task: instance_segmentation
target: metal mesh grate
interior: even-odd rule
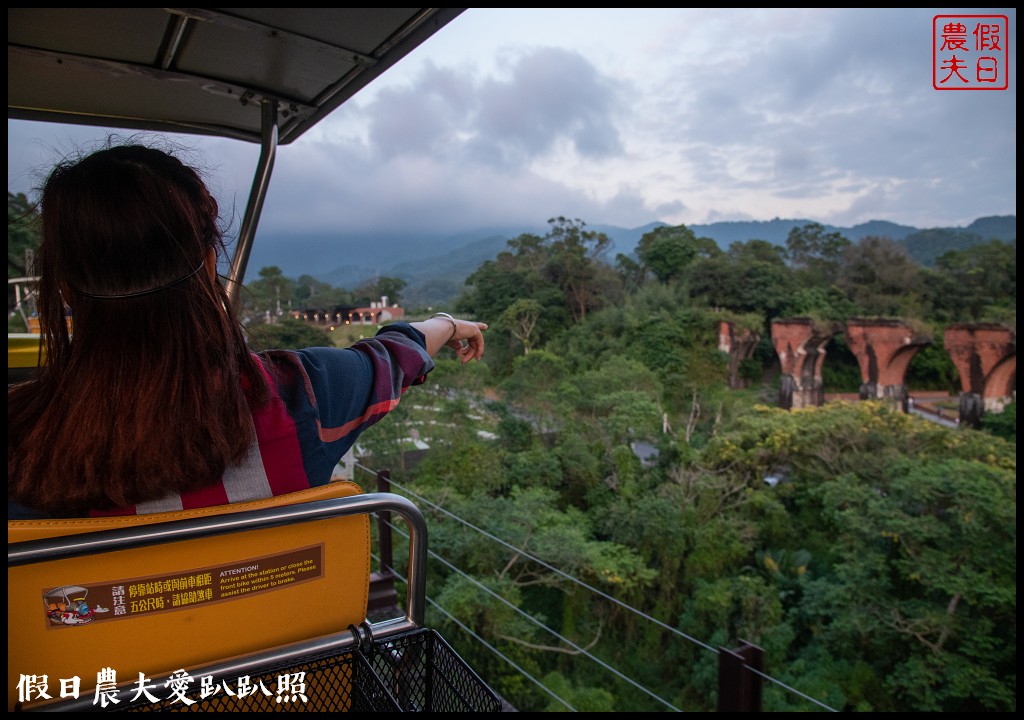
[[[108,709],[136,712],[297,712],[324,711],[393,712],[399,709],[378,680],[361,652],[354,651],[338,655],[333,654],[304,661],[270,665],[248,676],[247,689],[240,689],[235,678],[217,684],[219,690],[204,699],[196,688],[186,694],[193,703],[188,705],[178,697],[152,702],[143,696],[126,705]],[[288,692],[282,691],[281,678],[289,678]],[[225,685],[232,688],[230,693],[223,690]],[[300,678],[302,684],[296,685],[294,680]],[[293,693],[301,690],[301,696]]]
[[[435,631],[424,628],[383,640],[374,641],[365,652],[359,650],[268,666],[249,676],[246,688],[254,691],[244,697],[230,684],[235,694],[218,691],[204,698],[196,687],[186,694],[193,703],[188,705],[178,697],[151,702],[146,696],[105,709],[135,712],[422,712],[494,712],[502,710],[499,699]],[[293,695],[295,678],[301,678],[303,699]],[[289,685],[282,690],[282,678],[290,678]]]
[[[454,651],[435,630],[421,629],[409,633],[373,643],[368,659],[377,678],[390,691],[402,712],[496,712],[501,710],[500,700]]]

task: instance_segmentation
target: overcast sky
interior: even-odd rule
[[[259,233],[381,230],[456,233],[480,227],[542,226],[555,215],[632,228],[654,221],[692,225],[728,220],[808,219],[844,227],[878,218],[917,227],[964,226],[981,216],[1016,214],[1016,36],[1015,9],[471,9],[464,13],[300,140],[279,150]],[[932,17],[938,14],[1006,14],[1009,19],[1009,88],[1004,91],[940,91],[932,88]],[[43,169],[63,152],[104,131],[9,120],[9,191],[30,193]],[[253,144],[183,136],[185,144],[207,150],[211,183],[224,206],[242,213],[259,151]]]

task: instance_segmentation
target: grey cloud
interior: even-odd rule
[[[929,30],[933,9],[820,9],[722,12],[722,21],[747,25],[737,42],[703,54],[677,37],[646,54],[644,76],[633,81],[618,78],[619,65],[605,71],[573,50],[518,45],[509,49],[497,75],[483,75],[483,67],[422,65],[402,86],[389,85],[340,109],[315,133],[279,150],[260,231],[346,232],[381,230],[412,232],[521,224],[541,225],[551,216],[579,217],[591,224],[641,224],[690,210],[698,222],[759,216],[766,210],[747,211],[766,196],[819,201],[837,191],[860,196],[834,216],[812,219],[846,225],[878,217],[929,228],[963,215],[967,223],[979,215],[977,197],[991,198],[992,208],[979,214],[1004,214],[1015,211],[1016,86],[1005,92],[940,92],[931,88]],[[617,195],[602,203],[593,192],[537,176],[530,168],[568,146],[586,160],[636,156],[643,180],[624,162],[596,171],[622,185]],[[237,221],[249,189],[259,151],[254,146],[226,141],[208,156],[220,203]],[[9,189],[17,191],[26,174],[16,156],[41,149],[20,141],[9,120]],[[713,190],[734,207],[702,208],[686,188]],[[659,185],[679,200],[646,208],[643,193]],[[344,118],[356,112],[367,135],[343,134]],[[972,14],[1007,14],[1015,27],[1015,11],[979,9]],[[1015,81],[1015,51],[1011,48],[1010,72]],[[665,184],[653,182],[657,175],[674,178]],[[692,39],[708,31],[694,25]],[[973,200],[961,210],[968,189]],[[762,32],[745,32],[760,22]],[[658,158],[654,169],[643,161]],[[672,56],[656,54],[671,47]]]
[[[557,48],[540,48],[519,57],[511,71],[510,80],[489,80],[480,88],[481,106],[475,156],[482,159],[500,160],[506,164],[519,164],[550,150],[563,140],[571,141],[581,155],[597,158],[613,156],[622,152],[621,139],[612,119],[617,107],[618,90],[614,82],[600,74],[591,63],[577,53]]]
[[[597,218],[602,207],[584,193],[525,171],[501,172],[478,163],[463,163],[444,153],[437,156],[404,154],[382,159],[351,144],[304,144],[300,141],[279,155],[265,206],[261,230],[275,234],[301,228],[314,232],[334,232],[339,235],[386,233],[460,232],[476,228],[527,224],[542,226],[548,217],[560,215]]]
[[[655,210],[648,206],[641,190],[631,187],[623,187],[611,198],[602,204],[598,215],[591,217],[617,217],[622,224],[632,226],[638,226],[651,222],[651,218],[655,216]]]
[[[370,131],[371,151],[379,158],[418,153],[440,154],[462,161],[515,167],[547,152],[561,142],[570,141],[582,156],[600,158],[620,154],[623,146],[612,117],[619,106],[617,84],[602,75],[580,54],[556,48],[538,48],[517,57],[509,66],[507,79],[476,80],[470,73],[438,68],[428,64],[410,87],[383,89],[366,109]]]
[[[657,205],[654,209],[655,217],[670,217],[682,213],[688,209],[685,203],[676,200]]]
[[[365,109],[370,129],[371,151],[379,158],[388,158],[402,154],[458,152],[459,138],[472,124],[476,102],[472,79],[467,75],[453,70],[440,68],[428,63],[412,87],[385,89]]]
[[[928,214],[940,206],[948,214],[965,188],[991,187],[995,199],[1016,185],[1015,165],[998,160],[1015,153],[1015,105],[1015,92],[943,92],[932,89],[930,29],[934,10],[900,11],[843,9],[820,14],[816,34],[806,25],[792,38],[784,30],[762,39],[745,58],[726,56],[711,59],[712,70],[701,66],[701,58],[688,58],[671,73],[686,82],[666,81],[662,95],[667,120],[675,114],[675,138],[686,147],[681,152],[687,166],[693,168],[700,182],[762,188],[782,198],[819,198],[836,189],[875,188],[844,211],[848,220],[863,221],[856,213],[906,218],[911,207],[918,211],[917,223],[927,227],[943,221]],[[738,154],[746,160],[739,166],[752,173],[739,177],[730,161]],[[1016,58],[1011,52],[1010,73],[1014,72]]]

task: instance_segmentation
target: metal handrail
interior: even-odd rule
[[[244,675],[270,664],[293,661],[328,652],[346,652],[366,644],[368,640],[382,640],[423,627],[426,593],[427,527],[422,513],[413,502],[397,494],[377,492],[341,498],[320,500],[285,506],[242,511],[220,515],[14,543],[8,545],[8,566],[11,567],[125,550],[292,524],[378,512],[396,512],[406,520],[410,533],[409,567],[405,617],[366,624],[362,627],[270,649],[192,669],[196,673],[221,678]],[[50,703],[33,708],[40,711],[96,710],[92,698],[83,696]],[[154,680],[165,681],[165,676]]]

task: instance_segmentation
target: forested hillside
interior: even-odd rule
[[[944,428],[875,402],[838,403],[790,413],[773,407],[778,389],[766,380],[767,353],[748,364],[749,391],[728,390],[714,327],[722,317],[761,332],[772,317],[901,317],[940,332],[946,323],[983,320],[1015,325],[1015,255],[1012,247],[999,242],[942,255],[933,271],[912,261],[898,244],[883,238],[848,239],[813,224],[793,230],[784,248],[755,240],[722,251],[683,226],[656,228],[642,238],[633,259],[620,255],[613,266],[601,260],[609,239],[578,221],[557,218],[546,235],[522,235],[473,274],[456,310],[490,322],[488,362],[467,376],[442,363],[430,380],[436,394],[385,419],[366,442],[367,464],[385,468],[429,510],[432,546],[440,557],[430,581],[435,601],[502,653],[499,659],[441,613],[432,618],[476,669],[519,710],[714,710],[718,649],[748,641],[765,649],[765,710],[934,711],[1015,710],[1015,421],[1006,439],[989,432]],[[421,460],[403,441],[412,426],[432,447]]]
[[[315,238],[261,237],[254,250],[253,271],[267,265],[278,265],[289,275],[312,274],[321,282],[342,287],[355,287],[378,275],[399,277],[407,283],[409,301],[418,307],[451,303],[458,297],[466,278],[483,262],[494,257],[510,239],[525,233],[545,234],[544,225],[540,221],[537,228],[493,229],[449,237],[332,236]],[[946,228],[916,228],[877,219],[846,228],[829,225],[820,226],[828,233],[839,233],[854,243],[868,237],[887,238],[904,247],[916,262],[932,268],[938,255],[950,250],[965,250],[974,245],[996,240],[1016,246],[1016,216],[996,216],[978,219],[966,227]],[[811,220],[775,219],[768,221],[737,221],[689,225],[697,236],[712,239],[723,252],[733,244],[759,240],[785,247],[790,231],[813,224]],[[667,224],[655,222],[634,229],[594,224],[591,228],[609,238],[608,253],[612,261],[617,254],[631,255],[643,235]],[[297,254],[287,250],[299,242],[313,249],[307,254]],[[307,268],[293,274],[290,269],[304,264]]]
[[[1015,216],[980,218],[966,228],[940,228],[919,231],[906,236],[903,241],[909,254],[918,262],[929,267],[934,267],[938,258],[949,251],[961,251],[996,240],[1009,244],[1015,248],[1016,230]]]

